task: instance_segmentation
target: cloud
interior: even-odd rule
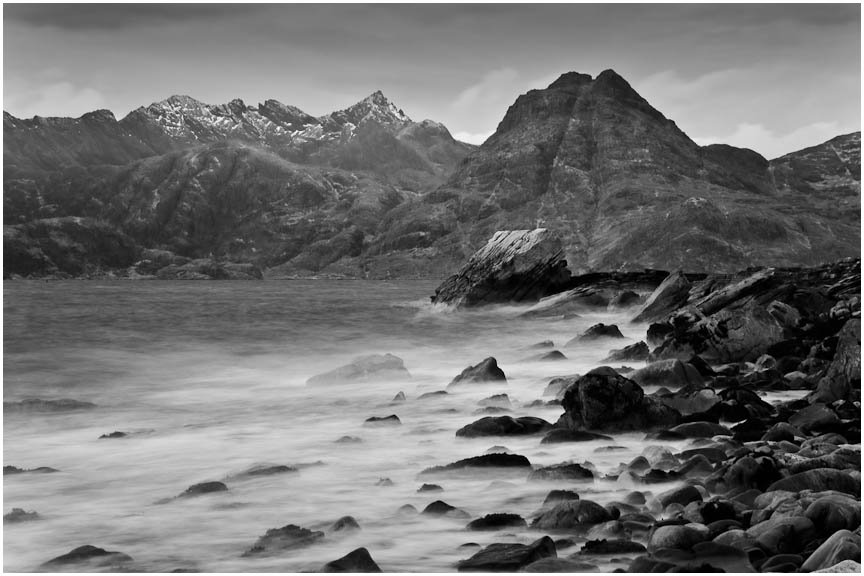
[[[11,94],[4,94],[4,109],[14,115],[21,118],[27,118],[37,115],[47,116],[56,115],[58,110],[62,110],[66,114],[77,117],[83,114],[106,106],[106,100],[102,93],[90,87],[79,87],[67,81],[62,81],[40,86],[30,85],[22,90],[22,85],[18,84],[18,91]]]
[[[43,26],[74,30],[108,30],[164,24],[181,21],[198,21],[208,19],[246,15],[251,11],[260,10],[263,6],[219,4],[28,4],[3,4],[3,17],[6,22],[18,22],[35,26]]]
[[[483,143],[488,137],[492,135],[493,131],[489,131],[478,133],[464,132],[457,132],[452,135],[457,140],[468,143],[479,145]]]
[[[796,129],[787,133],[777,133],[758,123],[739,123],[732,133],[724,136],[694,137],[694,141],[701,145],[720,143],[755,150],[767,158],[772,159],[789,153],[820,144],[836,136],[840,135],[843,131],[838,122],[817,122]]]

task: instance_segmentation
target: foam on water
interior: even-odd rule
[[[611,348],[620,348],[644,336],[646,326],[630,325],[624,314],[594,313],[568,320],[521,319],[521,306],[455,313],[425,304],[435,285],[429,282],[268,281],[260,282],[97,283],[93,282],[7,282],[4,286],[4,400],[69,397],[99,404],[94,410],[62,414],[4,416],[4,463],[21,467],[52,466],[62,472],[4,477],[5,512],[15,506],[40,513],[42,520],[5,526],[4,566],[7,571],[30,571],[49,559],[86,543],[132,555],[136,569],[162,571],[193,567],[203,571],[298,571],[314,569],[363,545],[385,571],[453,571],[455,562],[472,554],[457,547],[467,542],[532,541],[541,535],[528,529],[492,533],[463,531],[467,520],[400,515],[396,510],[408,503],[420,510],[439,498],[476,516],[510,511],[530,518],[551,488],[572,488],[602,504],[620,498],[635,487],[619,483],[528,483],[525,478],[486,474],[475,478],[419,477],[421,469],[481,454],[496,444],[528,457],[534,466],[588,460],[601,472],[612,472],[644,450],[644,434],[621,434],[612,441],[540,446],[540,437],[457,439],[454,431],[479,418],[477,401],[496,393],[510,394],[514,416],[537,416],[553,422],[563,413],[559,406],[523,407],[540,397],[550,377],[584,372],[598,365]],[[330,535],[315,545],[269,557],[240,557],[267,529],[293,524],[322,530],[344,514],[356,517],[363,530],[344,536]],[[402,357],[411,379],[335,386],[306,386],[308,377],[347,363],[357,355],[388,352]],[[445,396],[417,400],[422,393],[443,389],[464,367],[495,355],[509,383],[459,387]],[[596,322],[617,323],[628,339],[563,347],[565,342]],[[197,482],[225,480],[230,491],[157,504]],[[299,466],[298,472],[240,480],[229,477],[261,462]],[[540,351],[529,346],[550,338],[568,359],[555,362],[522,361]],[[365,418],[396,413],[402,426],[363,427]],[[444,493],[416,493],[423,481],[442,484]],[[138,431],[125,439],[97,439],[113,430]],[[334,442],[344,435],[361,437],[359,445]],[[626,450],[598,453],[594,449],[614,443]],[[398,391],[405,391],[407,402],[390,404]],[[390,478],[393,486],[376,486],[380,478]],[[664,442],[675,450],[686,443]]]

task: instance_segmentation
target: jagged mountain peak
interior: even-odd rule
[[[577,88],[589,84],[593,79],[591,75],[571,71],[563,74],[547,87],[547,89],[556,89]]]
[[[355,126],[371,122],[384,126],[399,126],[408,124],[412,122],[411,118],[386,97],[381,91],[377,90],[362,100],[349,107],[324,116],[319,119],[330,130],[337,130],[349,123]]]

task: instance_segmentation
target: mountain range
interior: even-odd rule
[[[679,269],[690,271],[730,271],[758,265],[811,265],[860,253],[860,131],[770,161],[750,150],[723,145],[700,146],[640,96],[622,77],[609,69],[596,76],[567,72],[546,88],[522,94],[506,112],[494,134],[478,147],[456,141],[443,125],[430,120],[415,122],[378,91],[347,109],[316,117],[272,99],[252,107],[239,100],[212,106],[182,95],[136,109],[120,120],[105,109],[76,118],[17,118],[4,112],[4,277],[156,274],[152,261],[175,264],[201,261],[246,263],[272,277],[326,275],[366,277],[441,276],[452,271],[497,230],[546,227],[561,235],[571,271]]]

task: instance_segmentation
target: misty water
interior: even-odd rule
[[[469,513],[474,518],[493,512],[517,513],[530,520],[551,488],[570,488],[601,504],[620,499],[636,486],[611,481],[542,483],[489,471],[475,477],[418,477],[422,469],[479,454],[498,444],[527,457],[535,467],[568,461],[591,462],[601,474],[614,471],[645,448],[644,433],[617,435],[614,440],[540,446],[540,436],[456,439],[455,430],[481,417],[478,401],[498,392],[510,394],[513,416],[537,416],[553,422],[563,413],[560,406],[524,406],[540,398],[552,376],[581,373],[597,366],[610,350],[643,338],[646,327],[625,322],[631,313],[589,313],[567,320],[519,318],[522,308],[504,307],[457,313],[428,304],[436,282],[307,281],[241,282],[5,282],[4,287],[4,400],[72,398],[98,404],[96,409],[60,414],[4,414],[4,464],[27,468],[49,466],[61,470],[52,474],[22,474],[4,477],[4,513],[15,507],[38,511],[41,520],[4,526],[4,569],[30,572],[49,559],[87,543],[133,557],[132,570],[165,571],[181,568],[213,572],[309,571],[364,545],[384,571],[455,571],[454,564],[477,550],[458,547],[464,543],[531,542],[543,534],[527,529],[467,533],[465,519],[399,513],[406,503],[420,510],[438,498]],[[411,379],[349,385],[306,385],[308,377],[345,364],[358,355],[389,352],[403,358]],[[345,514],[356,518],[362,530],[344,535],[330,534],[311,546],[265,557],[241,557],[266,530],[292,524],[322,531]],[[509,381],[505,384],[460,387],[446,396],[417,400],[422,393],[442,390],[462,369],[489,356],[496,356]],[[628,340],[564,347],[564,343],[596,322],[617,322]],[[213,480],[225,481],[229,491],[160,503],[193,484]],[[297,472],[240,480],[231,476],[263,462],[296,466]],[[538,352],[531,345],[551,339],[568,359],[551,363],[525,360]],[[363,427],[367,417],[398,414],[402,426]],[[417,493],[424,481],[442,485],[444,492]],[[115,430],[133,432],[128,438],[98,439]],[[597,566],[608,571],[622,565],[606,557]],[[362,443],[335,443],[345,435],[361,437]],[[627,449],[614,452],[594,451],[613,444]],[[408,397],[405,403],[390,403],[400,390]],[[687,443],[664,442],[675,450]],[[386,477],[393,485],[376,485]]]

